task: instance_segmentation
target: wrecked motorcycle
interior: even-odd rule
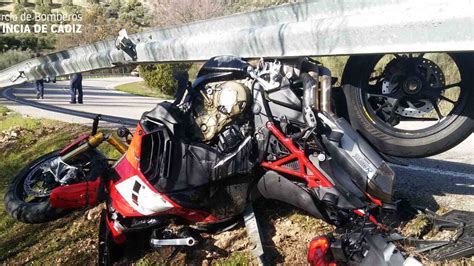
[[[329,223],[337,226],[339,233],[315,238],[309,245],[308,260],[312,265],[328,265],[332,263],[376,265],[401,265],[408,262],[419,263],[413,258],[406,259],[392,241],[404,241],[422,245],[427,251],[437,248],[452,248],[452,242],[434,245],[402,237],[393,231],[400,204],[392,200],[394,173],[376,151],[342,118],[337,117],[332,110],[331,95],[334,81],[329,70],[318,63],[307,58],[287,60],[260,60],[256,67],[237,57],[221,56],[210,59],[202,66],[194,83],[190,84],[184,76],[179,79],[176,101],[159,103],[153,110],[144,113],[132,135],[126,128],[119,129],[118,134],[125,142],[113,135],[97,131],[99,118],[95,119],[91,134],[81,136],[63,149],[41,157],[24,168],[13,180],[5,196],[5,208],[14,218],[27,223],[40,223],[55,220],[75,210],[105,202],[106,207],[102,214],[99,236],[99,264],[109,264],[116,260],[129,234],[140,230],[150,232],[150,245],[155,248],[170,246],[179,248],[196,246],[200,232],[216,232],[230,229],[243,219],[250,239],[254,243],[252,253],[264,261],[259,227],[251,203],[261,197],[283,201]],[[123,154],[117,161],[111,162],[95,148],[106,141]],[[465,230],[464,225],[446,218],[444,226],[453,225]],[[461,255],[468,255],[473,249],[466,248]]]

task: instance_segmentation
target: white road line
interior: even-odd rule
[[[474,181],[474,174],[452,171],[433,168],[428,168],[414,165],[402,166],[403,165],[390,164],[390,166],[395,168],[399,168],[417,171],[427,172],[440,175],[452,176],[470,179]]]

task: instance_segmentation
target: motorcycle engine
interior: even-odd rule
[[[194,109],[194,119],[202,134],[202,140],[205,142],[209,141],[237,116],[242,114],[248,104],[250,93],[249,88],[243,84],[236,81],[227,81],[225,82],[216,82],[207,84],[204,89],[200,91],[201,95],[195,99],[193,103]]]

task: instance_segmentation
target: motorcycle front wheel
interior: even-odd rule
[[[60,156],[59,151],[55,151],[40,157],[22,169],[19,174],[14,177],[4,197],[5,210],[16,219],[25,223],[43,223],[52,221],[62,217],[67,214],[71,210],[57,209],[52,207],[50,203],[49,197],[52,190],[60,185],[51,173],[45,170],[52,161]],[[79,155],[69,164],[78,168],[77,182],[88,180],[93,180],[102,174],[107,168],[107,163],[103,155],[95,150],[90,150]]]

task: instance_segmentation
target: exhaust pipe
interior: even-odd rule
[[[332,97],[331,93],[332,79],[330,70],[324,67],[321,67],[321,77],[320,79],[321,91],[320,110],[328,114],[334,114],[333,110],[332,109]]]
[[[391,202],[394,178],[394,173],[375,150],[356,132],[344,118],[338,118],[332,108],[332,97],[331,92],[332,80],[330,70],[324,67],[319,66],[318,71],[321,91],[318,118],[330,129],[323,138],[323,142],[333,158],[345,171],[351,175],[354,181],[362,191],[367,192],[385,202]],[[307,74],[305,77],[303,72],[302,77],[303,86],[305,90],[304,96],[306,96],[306,89],[314,84],[315,80]],[[310,100],[306,97],[303,102],[305,104]],[[303,110],[309,106],[303,105]],[[307,64],[303,66],[314,65],[315,64]],[[304,69],[308,72],[311,68]]]
[[[301,76],[302,81],[303,85],[303,96],[302,111],[304,119],[306,123],[309,127],[315,127],[317,124],[317,122],[314,111],[318,109],[319,105],[319,90],[318,86],[319,74],[319,69],[318,65],[312,62],[306,58],[300,62],[301,69],[304,70]]]
[[[332,81],[331,73],[329,69],[318,65],[306,59],[301,62],[301,69],[304,70],[301,76],[303,87],[303,112],[305,121],[309,127],[314,127],[317,123],[313,110],[319,110],[330,115],[334,114],[332,107],[331,85]],[[319,96],[319,86],[320,88],[320,99]]]

